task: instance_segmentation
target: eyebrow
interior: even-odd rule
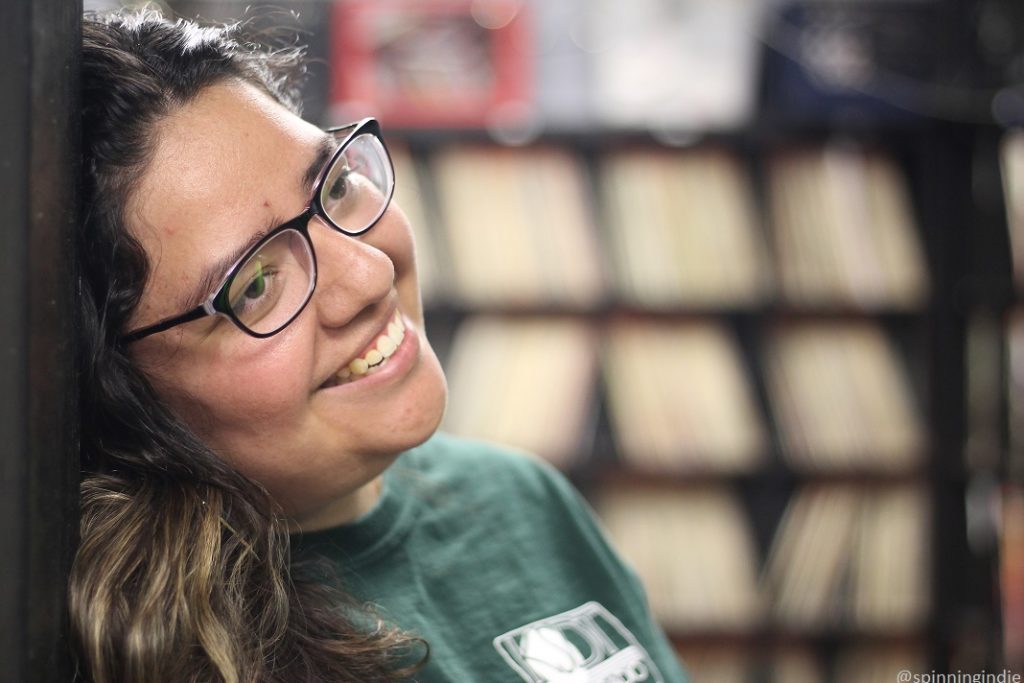
[[[250,249],[271,231],[286,222],[277,216],[273,216],[266,227],[256,232],[225,256],[204,269],[200,280],[181,304],[181,310],[190,311],[202,304],[210,295],[214,286],[220,283],[227,273],[244,255]],[[325,133],[320,139],[315,156],[300,178],[300,187],[303,192],[310,192],[312,185],[337,148],[338,142],[332,135]]]
[[[183,311],[190,311],[202,304],[212,292],[212,288],[222,280],[230,268],[240,260],[245,253],[268,233],[270,229],[264,229],[256,232],[229,254],[207,267],[196,286],[190,290],[190,293],[180,306]],[[272,219],[276,225],[278,220],[276,217]]]
[[[317,152],[302,178],[302,190],[308,192],[320,173],[329,161],[337,148],[338,148],[339,142],[334,136],[328,133],[324,133],[319,142]]]

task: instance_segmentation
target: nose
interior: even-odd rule
[[[346,235],[335,230],[324,223],[317,217],[313,217],[309,226],[309,233],[317,259],[317,283],[311,302],[321,323],[327,327],[340,327],[346,325],[363,310],[385,299],[391,291],[395,278],[395,265],[386,253],[357,237]]]

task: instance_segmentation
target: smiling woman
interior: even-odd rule
[[[339,524],[370,507],[379,489],[378,476],[399,452],[428,438],[444,409],[444,382],[428,344],[403,340],[405,363],[377,386],[328,400],[320,386],[399,316],[414,330],[422,327],[409,227],[390,200],[391,166],[373,123],[325,134],[293,114],[301,53],[244,50],[228,28],[202,28],[146,13],[87,19],[84,26],[83,69],[86,219],[78,243],[83,262],[83,437],[82,540],[71,579],[71,606],[83,667],[94,680],[300,680],[313,673],[334,680],[384,680],[417,660],[416,642],[392,627],[350,623],[343,596],[288,570],[288,525]],[[362,424],[406,413],[405,429],[376,429],[376,444],[342,427],[362,410]],[[205,302],[198,310],[175,319],[176,308],[195,291]],[[357,234],[376,226],[377,242],[351,240],[340,231]],[[297,216],[260,238],[278,214]],[[308,306],[318,275],[316,253],[320,253],[319,296]],[[311,202],[310,186],[325,188]]]
[[[664,636],[652,625],[639,584],[609,548],[579,497],[554,471],[520,455],[435,434],[446,404],[445,379],[425,334],[411,227],[392,199],[395,177],[380,127],[372,118],[325,132],[299,118],[294,101],[302,52],[267,50],[238,35],[241,27],[201,27],[143,11],[86,18],[83,47],[84,216],[77,244],[83,273],[81,324],[83,433],[82,539],[71,577],[71,611],[81,668],[93,681],[386,681],[415,676],[422,681],[576,680],[598,671],[626,680],[683,681]]]

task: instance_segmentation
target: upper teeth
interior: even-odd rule
[[[343,383],[357,377],[367,375],[370,371],[383,365],[388,358],[392,356],[404,339],[405,331],[404,323],[399,312],[396,311],[385,332],[379,336],[363,356],[353,359],[346,367],[342,368],[327,384]]]

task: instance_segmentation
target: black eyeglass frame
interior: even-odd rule
[[[387,210],[393,198],[395,183],[394,165],[383,138],[379,122],[373,118],[366,118],[356,123],[325,129],[327,133],[335,135],[351,129],[319,173],[313,184],[312,197],[309,204],[303,212],[273,229],[250,248],[232,265],[213,293],[202,303],[190,311],[170,317],[122,335],[120,341],[124,343],[131,343],[152,335],[200,318],[220,314],[228,318],[245,333],[256,338],[265,338],[275,335],[290,324],[304,309],[312,297],[317,281],[318,267],[315,250],[308,231],[310,220],[315,216],[319,217],[329,226],[346,235],[355,237],[366,233],[376,225]],[[311,285],[305,299],[292,316],[272,331],[261,333],[255,332],[243,324],[227,304],[221,302],[228,298],[222,296],[243,264],[274,238],[288,230],[298,232],[305,240],[312,259]],[[356,138],[366,133],[373,134],[384,151],[390,172],[390,181],[386,197],[379,212],[366,226],[356,230],[347,229],[330,218],[322,203],[323,184],[330,170],[338,159]]]

